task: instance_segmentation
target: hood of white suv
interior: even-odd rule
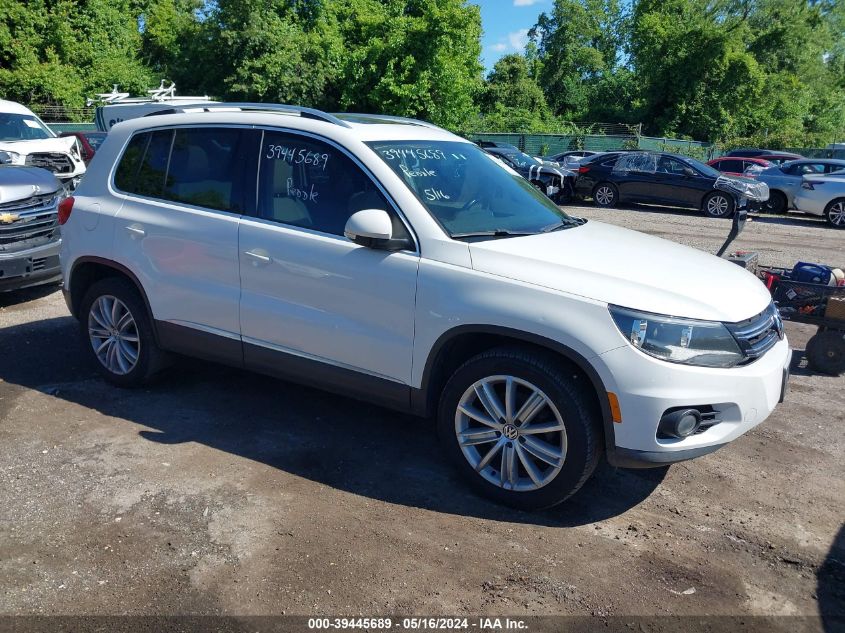
[[[539,235],[488,240],[469,244],[473,269],[545,287],[599,301],[650,312],[697,319],[730,322],[741,321],[761,313],[771,301],[768,291],[757,278],[737,265],[695,249],[627,229],[592,221],[581,226]]]

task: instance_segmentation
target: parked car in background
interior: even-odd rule
[[[795,195],[794,200],[794,207],[803,212],[824,217],[830,226],[839,229],[845,229],[845,174],[835,174],[826,175],[804,175],[801,187]]]
[[[805,158],[798,154],[791,153],[775,150],[748,148],[739,148],[726,152],[724,157],[736,157],[759,158],[765,159],[771,163],[780,164],[784,162]]]
[[[713,159],[707,162],[708,165],[719,171],[728,175],[739,176],[754,177],[765,169],[771,166],[770,162],[760,158],[732,157],[724,156],[719,158]]]
[[[79,141],[81,149],[81,153],[83,160],[87,166],[106,137],[107,133],[98,131],[75,131],[71,132],[64,132],[60,133],[59,137],[68,137],[73,136]]]
[[[574,192],[575,172],[547,161],[543,161],[520,151],[514,146],[501,144],[493,145],[485,143],[479,143],[485,152],[497,158],[530,182],[554,201],[559,204],[570,199]]]
[[[711,217],[729,217],[739,203],[752,210],[758,209],[768,197],[768,189],[766,185],[747,178],[728,176],[697,160],[677,154],[641,151],[637,152],[610,152],[586,159],[579,166],[575,189],[577,196],[592,198],[597,206],[612,207],[621,202],[636,202],[699,209]]]
[[[770,293],[750,272],[704,252],[638,232],[571,217],[510,169],[503,169],[477,146],[429,123],[374,115],[351,117],[258,103],[245,110],[227,105],[216,110],[138,118],[114,127],[62,217],[64,293],[89,358],[109,382],[121,386],[141,385],[163,367],[165,349],[271,374],[420,415],[435,417],[443,450],[471,485],[497,501],[525,509],[547,507],[568,499],[590,476],[603,455],[616,466],[660,466],[714,452],[764,421],[782,399],[792,354]],[[349,437],[378,431],[362,420]],[[406,460],[397,452],[383,457],[401,470]]]
[[[560,164],[565,165],[572,162],[576,162],[584,158],[595,155],[599,152],[586,150],[571,150],[560,153],[540,158],[543,160],[550,162],[556,162]]]
[[[758,180],[764,182],[769,186],[770,196],[765,206],[766,210],[773,213],[784,213],[795,206],[794,197],[800,191],[804,176],[823,175],[845,169],[845,160],[833,159],[802,159],[771,166],[757,175]]]
[[[7,291],[60,280],[59,254],[61,243],[58,219],[58,207],[65,190],[61,182],[49,171],[35,167],[0,165],[0,291]]]
[[[80,180],[86,169],[78,141],[74,138],[59,138],[29,109],[15,102],[0,100],[0,164],[23,165],[44,168],[51,172],[69,189],[73,189]]]

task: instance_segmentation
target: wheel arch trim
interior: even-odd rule
[[[606,387],[598,372],[585,356],[568,346],[543,336],[503,326],[466,324],[449,329],[439,336],[431,348],[425,362],[420,389],[412,393],[412,409],[417,413],[424,415],[431,415],[432,411],[430,400],[433,376],[441,354],[448,344],[463,336],[472,335],[491,335],[511,339],[515,342],[522,342],[547,349],[572,363],[587,376],[594,390],[600,411],[606,454],[610,457],[615,451],[615,430]]]

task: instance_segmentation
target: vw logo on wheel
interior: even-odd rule
[[[502,432],[507,439],[512,440],[516,440],[519,436],[519,431],[513,424],[507,424],[502,428]]]

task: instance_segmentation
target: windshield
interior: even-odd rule
[[[0,141],[12,142],[17,141],[35,140],[51,138],[55,136],[38,118],[32,115],[4,113],[0,113]]]
[[[452,238],[482,233],[504,238],[510,234],[530,234],[578,225],[580,221],[573,219],[523,178],[503,167],[478,147],[469,143],[440,141],[404,141],[400,142],[373,142],[367,143],[391,169],[402,178],[409,188]]]
[[[506,153],[505,155],[508,159],[520,168],[524,169],[542,164],[542,162],[522,152]]]
[[[684,158],[687,162],[701,173],[706,176],[717,178],[722,175],[719,171],[708,165],[695,159],[689,158]]]
[[[106,134],[102,133],[90,133],[84,135],[93,150],[97,151],[106,138]]]

